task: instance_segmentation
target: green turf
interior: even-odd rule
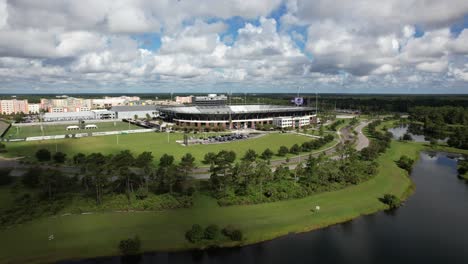
[[[73,139],[50,140],[26,142],[13,142],[7,143],[7,156],[23,156],[32,158],[35,152],[41,148],[46,148],[55,153],[57,143],[57,150],[67,153],[70,156],[79,152],[85,153],[98,152],[105,154],[115,153],[121,150],[128,149],[136,155],[144,151],[150,151],[157,159],[165,153],[172,155],[178,160],[186,153],[190,152],[196,159],[197,164],[200,166],[204,156],[207,152],[218,152],[222,150],[234,150],[239,158],[250,148],[260,153],[269,148],[276,153],[281,145],[290,147],[294,144],[300,144],[314,139],[309,137],[291,134],[274,133],[265,135],[261,137],[226,143],[218,144],[192,145],[187,147],[175,142],[183,139],[183,133],[177,133],[142,133],[138,134],[119,135],[117,145],[117,136],[102,136]]]
[[[387,193],[403,197],[412,184],[405,171],[398,168],[394,161],[404,154],[416,159],[423,145],[403,142],[392,142],[390,149],[378,159],[380,165],[378,175],[367,182],[338,191],[319,194],[302,199],[263,204],[243,206],[219,207],[214,199],[203,195],[197,195],[194,208],[171,210],[161,212],[101,213],[86,215],[75,215],[41,219],[23,225],[0,231],[0,249],[0,262],[27,263],[53,261],[61,259],[82,258],[118,254],[117,245],[119,240],[137,235],[141,238],[143,251],[185,249],[194,247],[184,239],[184,233],[194,222],[202,225],[215,224],[222,226],[231,224],[243,230],[246,240],[241,243],[246,244],[267,240],[290,233],[310,230],[351,219],[361,215],[372,213],[387,207],[377,199]],[[318,205],[322,208],[319,212],[313,213],[311,209]],[[48,238],[52,233],[56,239],[49,241]],[[223,246],[233,245],[228,243]]]
[[[53,125],[44,123],[42,131],[40,125],[26,126],[12,126],[8,131],[4,137],[13,139],[31,137],[39,136],[62,135],[76,133],[104,132],[107,131],[116,131],[132,129],[140,129],[142,128],[135,125],[120,121],[112,122],[100,122],[94,123],[91,121],[86,121],[86,124],[94,124],[99,128],[95,129],[84,129],[69,131],[66,130],[66,127],[74,125],[78,125],[78,121],[74,124],[69,124]]]

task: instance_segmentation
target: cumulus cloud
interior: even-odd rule
[[[60,85],[96,87],[110,86],[153,87],[201,87],[207,84],[228,83],[234,87],[245,85],[256,87],[295,87],[302,85],[321,87],[330,91],[339,91],[343,89],[400,89],[409,85],[413,87],[441,87],[468,82],[468,29],[453,31],[450,27],[468,13],[468,2],[463,0],[433,1],[418,0],[410,1],[285,0],[246,1],[242,0],[221,1],[215,0],[148,1],[142,0],[61,1],[57,0],[0,0],[0,74],[4,85],[18,86],[41,82],[41,88]],[[148,38],[159,46],[143,45],[142,37]],[[283,10],[279,19],[271,17],[272,11]],[[237,19],[235,24],[229,19]]]

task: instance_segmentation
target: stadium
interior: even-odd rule
[[[175,123],[176,125],[183,126],[205,127],[206,126],[218,126],[231,129],[246,128],[250,128],[255,129],[256,126],[268,124],[279,127],[290,127],[297,128],[317,122],[316,113],[316,109],[311,107],[286,106],[272,105],[213,105],[209,106],[197,105],[195,106],[169,107],[162,107],[158,109],[161,115],[166,121]]]

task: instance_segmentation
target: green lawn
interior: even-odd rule
[[[380,165],[378,175],[367,182],[338,191],[319,194],[302,199],[255,205],[243,206],[219,207],[214,199],[201,195],[196,196],[194,208],[152,212],[126,213],[99,213],[87,215],[75,215],[40,219],[33,222],[0,231],[0,249],[0,263],[10,262],[19,263],[47,262],[61,259],[82,258],[118,254],[117,245],[119,240],[137,235],[141,238],[143,251],[186,249],[194,247],[184,239],[184,234],[195,222],[202,225],[215,224],[222,226],[231,224],[242,229],[246,238],[241,244],[247,244],[267,240],[293,232],[302,232],[349,220],[364,214],[369,214],[387,207],[377,199],[387,193],[391,193],[403,198],[412,184],[405,171],[398,168],[394,161],[404,154],[416,159],[423,145],[401,142],[392,142],[390,149],[378,159]],[[315,213],[310,210],[318,204],[322,209]],[[56,239],[49,241],[48,236],[53,234]],[[263,143],[265,147],[272,142],[267,137],[268,142]]]
[[[165,153],[175,156],[177,160],[185,154],[189,152],[195,156],[197,164],[200,166],[204,156],[207,152],[218,152],[222,150],[234,150],[239,158],[250,148],[260,153],[269,148],[276,153],[281,145],[290,147],[294,144],[300,144],[314,139],[309,137],[291,134],[276,133],[268,134],[262,137],[232,142],[219,144],[192,145],[187,147],[175,142],[183,139],[183,133],[170,133],[168,142],[168,133],[143,133],[138,134],[119,135],[117,145],[117,136],[103,136],[74,139],[46,140],[42,141],[22,142],[13,142],[7,143],[7,156],[23,156],[32,158],[37,150],[41,148],[46,148],[55,153],[56,143],[57,145],[57,150],[67,153],[69,157],[79,152],[85,153],[98,152],[105,154],[115,153],[121,150],[128,149],[136,155],[144,151],[150,151],[157,159]]]
[[[142,128],[135,125],[120,121],[112,122],[102,122],[94,123],[91,121],[86,121],[85,124],[94,124],[99,128],[95,129],[84,129],[71,131],[67,131],[66,127],[73,125],[78,125],[78,121],[74,124],[51,125],[51,124],[44,123],[43,128],[43,133],[40,125],[26,126],[12,126],[9,130],[4,137],[13,139],[31,137],[42,136],[44,132],[44,136],[57,135],[61,135],[75,133],[99,132],[112,131],[116,131],[132,129],[140,129]]]

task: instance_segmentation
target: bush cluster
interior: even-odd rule
[[[204,228],[198,224],[193,224],[190,230],[185,233],[185,237],[189,242],[194,243],[199,243],[203,241],[217,241],[221,239],[223,235],[233,241],[241,241],[243,238],[243,234],[241,230],[237,229],[232,226],[227,226],[221,230],[216,224],[212,224]]]

